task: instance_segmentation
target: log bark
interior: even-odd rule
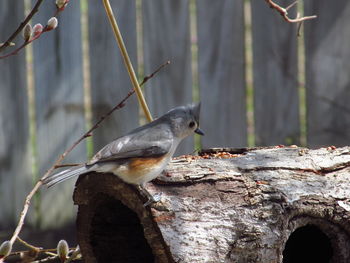
[[[162,175],[146,188],[152,193],[162,192],[162,198],[160,202],[144,208],[143,203],[147,200],[134,186],[126,184],[113,175],[92,173],[80,177],[76,185],[74,200],[79,207],[77,221],[79,243],[86,262],[245,262],[292,262],[297,258],[318,260],[312,262],[350,262],[350,191],[349,186],[350,164],[350,147],[338,148],[323,148],[315,150],[293,147],[275,147],[255,149],[213,149],[205,152],[200,156],[182,156],[173,160],[166,170],[171,176]]]

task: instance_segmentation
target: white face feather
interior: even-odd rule
[[[195,120],[192,116],[188,115],[188,116],[181,117],[174,119],[173,120],[173,132],[176,137],[180,139],[183,139],[188,136],[193,134],[198,125]],[[191,121],[192,122],[195,124],[192,126],[190,126]]]
[[[199,118],[200,104],[193,104],[191,105],[178,107],[171,110],[162,118],[166,119],[167,118],[172,128],[172,131],[175,137],[182,139],[193,134],[194,131],[198,128],[199,124]]]

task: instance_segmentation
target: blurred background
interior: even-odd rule
[[[299,145],[313,148],[332,145],[349,145],[350,131],[349,104],[350,84],[350,1],[304,0],[288,12],[291,18],[298,12],[302,15],[318,15],[317,19],[307,21],[302,25],[298,36],[298,24],[289,24],[262,0],[146,0],[111,0],[112,5],[131,59],[140,80],[167,61],[172,62],[145,85],[144,92],[152,114],[156,118],[173,107],[196,101],[202,101],[201,126],[206,136],[186,139],[177,154],[192,153],[202,147],[237,147],[279,145]],[[0,61],[0,241],[8,238],[17,222],[25,198],[34,184],[64,151],[76,140],[100,117],[120,101],[132,87],[102,5],[102,1],[90,0],[72,0],[58,18],[58,28],[46,34],[15,56]],[[33,200],[22,237],[37,244],[56,244],[61,237],[74,242],[75,210],[72,199],[75,181],[72,180],[49,190],[43,188]],[[82,143],[66,158],[65,163],[83,163],[105,144],[145,122],[135,96],[128,100],[124,108],[116,112],[95,131],[92,137]],[[16,28],[37,1],[0,0],[0,42],[4,41]],[[55,11],[55,1],[44,1],[32,22],[45,24]],[[288,6],[294,0],[278,0],[281,6]],[[15,42],[19,45],[23,42],[19,36]]]

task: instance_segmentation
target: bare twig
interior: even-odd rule
[[[33,250],[39,251],[43,248],[39,247],[34,246],[23,240],[18,236],[17,237],[17,241],[24,245],[25,246],[32,250]]]
[[[50,262],[56,262],[59,257],[57,254],[57,249],[55,248],[53,249],[41,249],[41,250],[37,252],[41,254],[40,255],[44,254],[47,256],[44,258],[42,258],[38,260],[33,261],[29,261],[33,263]],[[66,263],[71,262],[81,256],[80,249],[78,245],[77,247],[68,248],[71,255],[70,255],[65,262]],[[30,251],[22,250],[24,251],[20,251],[12,252],[9,256],[13,261],[13,257],[24,255],[27,253],[30,253]]]
[[[55,259],[56,261],[59,257],[56,255],[48,257],[38,260],[31,262],[34,263],[39,263],[50,262],[54,262]]]
[[[38,252],[46,254],[50,256],[57,256],[56,251],[57,253],[57,248],[47,248],[49,249],[40,248],[40,251]],[[22,251],[18,251],[10,252],[12,253],[8,256],[14,256],[22,254],[28,252],[28,250],[20,250]],[[73,248],[69,248],[69,251],[76,251],[77,248],[75,247],[71,247]]]
[[[301,28],[304,22],[301,22],[297,23],[297,37],[300,37],[301,35],[300,31],[301,33]],[[299,12],[298,14],[297,12],[297,18],[301,17],[300,16]]]
[[[31,200],[34,195],[42,185],[45,178],[48,177],[63,160],[76,146],[86,138],[92,136],[92,131],[98,128],[102,122],[116,110],[121,108],[125,106],[125,102],[129,99],[129,97],[135,93],[135,90],[133,89],[114,107],[108,112],[105,115],[101,116],[99,120],[86,132],[77,140],[61,155],[59,157],[54,163],[42,177],[35,185],[31,191],[27,196],[25,200],[22,212],[21,212],[19,220],[15,230],[10,240],[12,244],[14,243],[22,229],[26,215],[28,211],[30,204]],[[169,64],[169,61],[166,62],[159,67],[150,75],[145,77],[141,83],[143,85],[152,77],[157,73],[165,66]]]
[[[69,167],[75,167],[80,165],[82,164],[77,163],[73,163],[71,164],[60,164],[55,166],[55,169]]]
[[[292,7],[298,2],[296,1],[294,2],[285,8],[282,7],[271,0],[265,0],[270,7],[271,8],[275,9],[276,11],[280,13],[280,14],[284,19],[286,21],[290,23],[297,23],[312,19],[314,19],[317,17],[316,15],[300,17],[297,16],[297,17],[293,19],[288,16],[288,10]]]
[[[295,1],[291,4],[286,7],[285,10],[287,11],[295,5],[296,5],[298,1],[297,0]]]
[[[10,43],[16,38],[18,34],[20,34],[23,29],[34,15],[34,14],[38,12],[39,8],[43,1],[44,0],[38,0],[28,15],[24,20],[18,27],[11,35],[0,47],[0,52],[4,50],[6,47],[10,46]]]
[[[156,69],[153,73],[149,75],[144,77],[144,78],[140,84],[140,86],[143,86],[149,79],[153,78],[153,76],[159,72],[162,68],[170,64],[170,61],[168,61],[166,62]]]
[[[131,62],[126,49],[125,45],[112,9],[109,0],[102,0],[105,8],[106,13],[110,22],[112,28],[117,42],[123,58],[126,67],[133,86],[137,94],[137,97],[140,105],[148,121],[152,121],[152,117],[144,97],[139,84]]]

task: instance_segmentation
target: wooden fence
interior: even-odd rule
[[[248,135],[254,138],[256,145],[300,144],[301,134],[306,134],[307,146],[314,147],[329,145],[347,145],[350,138],[349,98],[350,88],[350,1],[338,0],[331,3],[326,0],[304,0],[304,12],[309,15],[316,14],[319,18],[305,23],[304,44],[296,37],[296,25],[288,24],[262,0],[252,0],[247,10],[247,1],[239,0],[146,0],[111,0],[128,50],[135,68],[142,65],[146,75],[168,60],[172,61],[170,65],[147,83],[145,93],[153,116],[159,116],[172,107],[196,100],[202,100],[201,125],[206,134],[201,140],[202,147],[240,147],[247,146]],[[112,107],[132,88],[102,6],[102,2],[94,0],[84,1],[82,10],[81,1],[71,0],[68,7],[59,17],[59,27],[53,32],[45,34],[32,44],[32,56],[25,56],[25,52],[0,61],[0,228],[4,229],[16,221],[24,199],[37,177],[42,175],[62,152],[86,130],[85,98],[87,93],[91,99],[92,122]],[[75,181],[70,181],[49,190],[43,189],[30,211],[29,222],[44,227],[58,227],[76,217],[71,197]],[[115,113],[93,134],[93,146],[95,151],[108,142],[139,125],[139,109],[135,97],[128,101],[126,107]],[[2,0],[0,4],[0,43],[18,26],[24,15],[24,1]],[[45,1],[33,22],[45,23],[55,11],[54,1]],[[67,157],[66,162],[85,162],[87,157],[86,144],[82,143]],[[181,145],[180,153],[192,153],[195,141],[191,138]],[[81,23],[81,12],[89,12],[87,25]],[[253,69],[253,83],[246,82],[246,72]],[[28,77],[34,79],[34,90],[27,89]],[[280,4],[286,6],[293,1],[280,0]],[[300,59],[305,60],[305,71],[297,66],[304,65]],[[83,61],[88,62],[89,68],[84,70]],[[83,44],[87,44],[88,52],[83,52]],[[252,50],[248,43],[252,36]],[[306,93],[302,90],[304,79]]]

